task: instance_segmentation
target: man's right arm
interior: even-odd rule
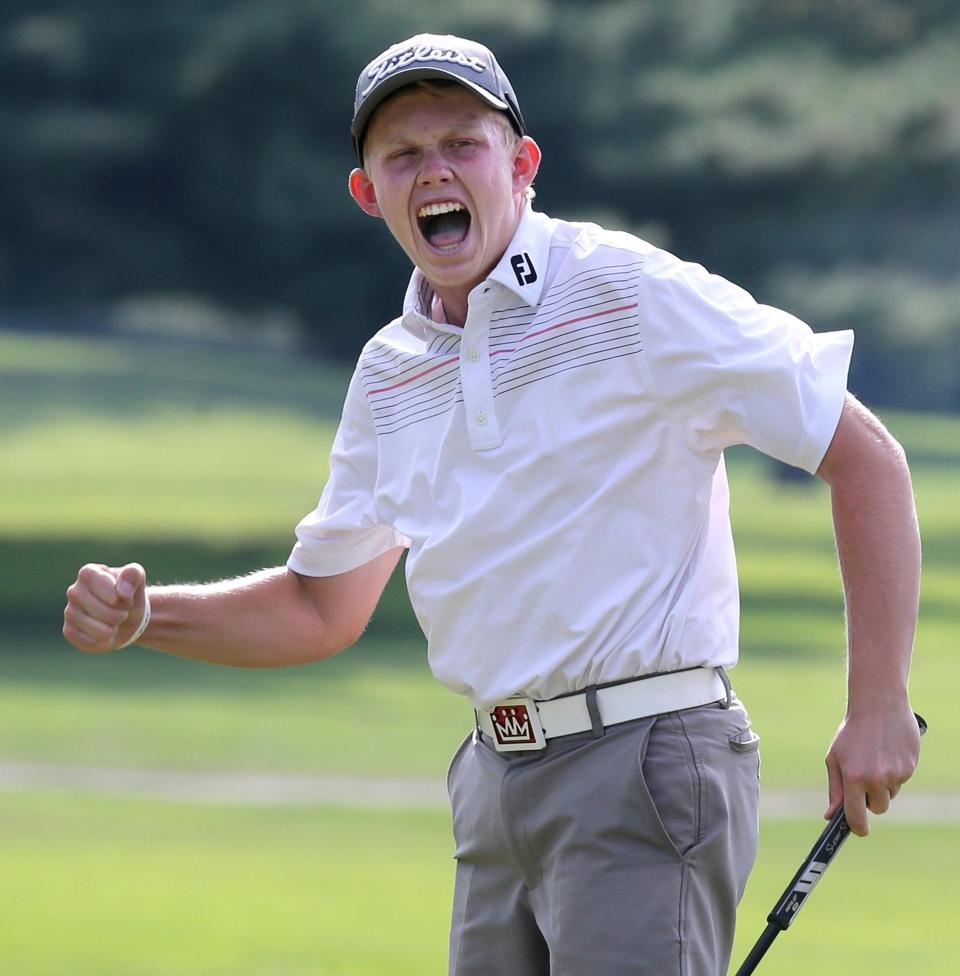
[[[181,657],[239,667],[264,668],[292,666],[330,657],[354,643],[361,635],[403,550],[397,547],[356,568],[335,576],[305,577],[285,567],[264,570],[245,577],[216,583],[149,587],[151,614],[147,629],[137,643]],[[76,582],[68,589],[63,631],[64,637],[77,648],[88,653],[106,653],[121,647],[133,635],[143,616],[147,588],[144,569],[136,563],[118,568],[89,563],[80,570]]]

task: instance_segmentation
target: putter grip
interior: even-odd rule
[[[772,911],[766,921],[784,931],[793,921],[808,896],[850,833],[842,805],[831,819]],[[927,731],[927,724],[919,714],[915,714],[921,735]]]

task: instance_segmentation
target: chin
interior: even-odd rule
[[[474,259],[461,255],[451,255],[447,256],[430,254],[426,256],[426,260],[419,265],[422,269],[429,268],[433,277],[448,285],[460,285],[476,278],[478,264]]]

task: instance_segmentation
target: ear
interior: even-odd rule
[[[522,194],[534,181],[542,158],[541,151],[537,143],[530,136],[524,136],[519,142],[515,155],[513,167],[513,176],[514,190]]]
[[[383,218],[378,204],[374,184],[363,169],[355,168],[349,175],[349,188],[350,194],[361,210],[369,216]]]

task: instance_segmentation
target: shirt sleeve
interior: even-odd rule
[[[853,344],[853,331],[814,333],[807,324],[781,310],[757,303],[746,291],[697,265],[685,263],[662,251],[650,258],[641,273],[638,288],[640,327],[649,379],[668,416],[686,442],[696,451],[715,452],[736,444],[747,444],[781,461],[815,473],[835,433],[846,395],[847,376]]]
[[[350,383],[340,424],[331,450],[328,480],[316,509],[302,519],[296,529],[297,541],[287,561],[288,567],[300,574],[310,576],[331,576],[351,570],[398,546],[409,546],[409,540],[390,525],[382,523],[377,516],[375,495],[378,461],[377,440],[367,399],[357,370]]]

